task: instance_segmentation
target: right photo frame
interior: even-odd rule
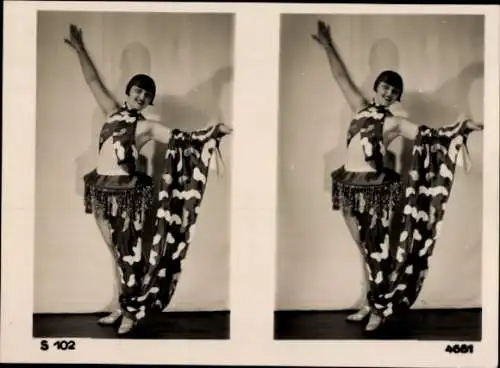
[[[485,38],[485,20],[483,14],[282,14],[280,30],[278,152],[278,214],[274,340],[351,340],[374,339],[463,341],[480,341],[482,328],[483,124]],[[456,349],[468,349],[468,344],[460,344]]]

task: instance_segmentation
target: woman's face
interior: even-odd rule
[[[376,91],[375,98],[375,102],[380,105],[385,106],[389,106],[395,102],[397,102],[400,95],[401,91],[393,86],[383,81],[378,84]]]
[[[127,103],[130,109],[141,110],[145,108],[150,105],[153,99],[152,94],[142,88],[139,87],[135,85],[130,88],[128,97],[127,98]]]

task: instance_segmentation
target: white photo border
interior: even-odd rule
[[[278,94],[280,15],[293,13],[310,14],[332,13],[353,14],[479,14],[485,17],[484,163],[486,167],[499,168],[499,12],[496,6],[389,5],[203,3],[133,2],[27,2],[6,2],[4,8],[4,59],[2,221],[2,254],[0,354],[1,362],[32,363],[70,363],[250,365],[329,366],[394,366],[417,367],[452,366],[497,366],[498,327],[498,212],[498,171],[485,171],[483,183],[483,211],[482,342],[473,342],[474,354],[451,354],[444,352],[448,341],[375,341],[371,340],[293,341],[273,341],[274,288],[275,284],[277,160]],[[206,12],[235,14],[233,120],[233,157],[231,205],[230,340],[212,341],[75,339],[76,349],[72,351],[40,350],[40,339],[32,337],[33,294],[34,211],[36,96],[36,62],[37,12],[42,10],[146,12]]]

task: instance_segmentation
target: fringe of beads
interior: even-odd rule
[[[151,185],[138,185],[134,187],[107,189],[109,188],[98,187],[91,183],[86,182],[84,200],[85,212],[89,214],[93,212],[93,210],[102,211],[107,218],[115,216],[124,212],[134,211],[147,208],[151,206],[153,201],[153,190]]]
[[[361,185],[353,184],[337,181],[333,181],[332,186],[332,206],[334,210],[342,210],[348,213],[375,211],[375,213],[380,213],[385,209],[392,208],[397,205],[401,197],[402,189],[402,183],[398,181],[371,185]]]

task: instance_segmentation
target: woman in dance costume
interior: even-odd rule
[[[214,152],[219,153],[219,144],[222,137],[231,133],[231,128],[223,124],[215,124],[194,132],[184,132],[177,129],[170,130],[156,122],[146,119],[141,113],[148,105],[152,105],[156,94],[156,85],[152,78],[143,74],[134,75],[126,86],[126,101],[121,105],[104,85],[84,45],[81,29],[71,24],[68,37],[65,41],[76,52],[86,82],[106,117],[99,136],[99,156],[96,169],[85,175],[85,211],[94,214],[98,227],[113,255],[120,277],[119,309],[99,320],[99,324],[110,325],[122,320],[117,334],[122,335],[131,332],[139,320],[143,319],[149,311],[161,311],[166,308],[174,292],[181,270],[181,265],[193,236],[194,228],[206,185],[210,161]],[[138,153],[143,146],[152,139],[167,144],[162,178],[156,200],[153,194],[153,182],[151,177],[137,170]],[[155,215],[152,244],[143,247],[143,233],[144,219],[149,211]]]
[[[366,98],[352,80],[333,43],[329,26],[319,20],[317,32],[313,37],[325,50],[332,73],[354,114],[347,135],[347,155],[345,164],[331,173],[333,210],[341,210],[351,235],[361,250],[367,276],[368,290],[365,304],[355,313],[346,317],[351,321],[362,321],[369,318],[365,330],[371,332],[377,330],[390,316],[409,309],[417,299],[428,269],[428,262],[439,234],[446,203],[450,194],[459,151],[466,155],[467,151],[466,143],[469,133],[483,129],[483,125],[467,120],[436,129],[416,125],[396,112],[394,108],[403,96],[403,80],[398,73],[388,70],[381,73],[376,79],[373,86],[375,96],[371,101]],[[413,141],[412,160],[408,180],[402,181],[399,174],[387,167],[387,147],[398,135]],[[389,247],[389,230],[395,205],[403,205],[402,228],[396,247]]]

